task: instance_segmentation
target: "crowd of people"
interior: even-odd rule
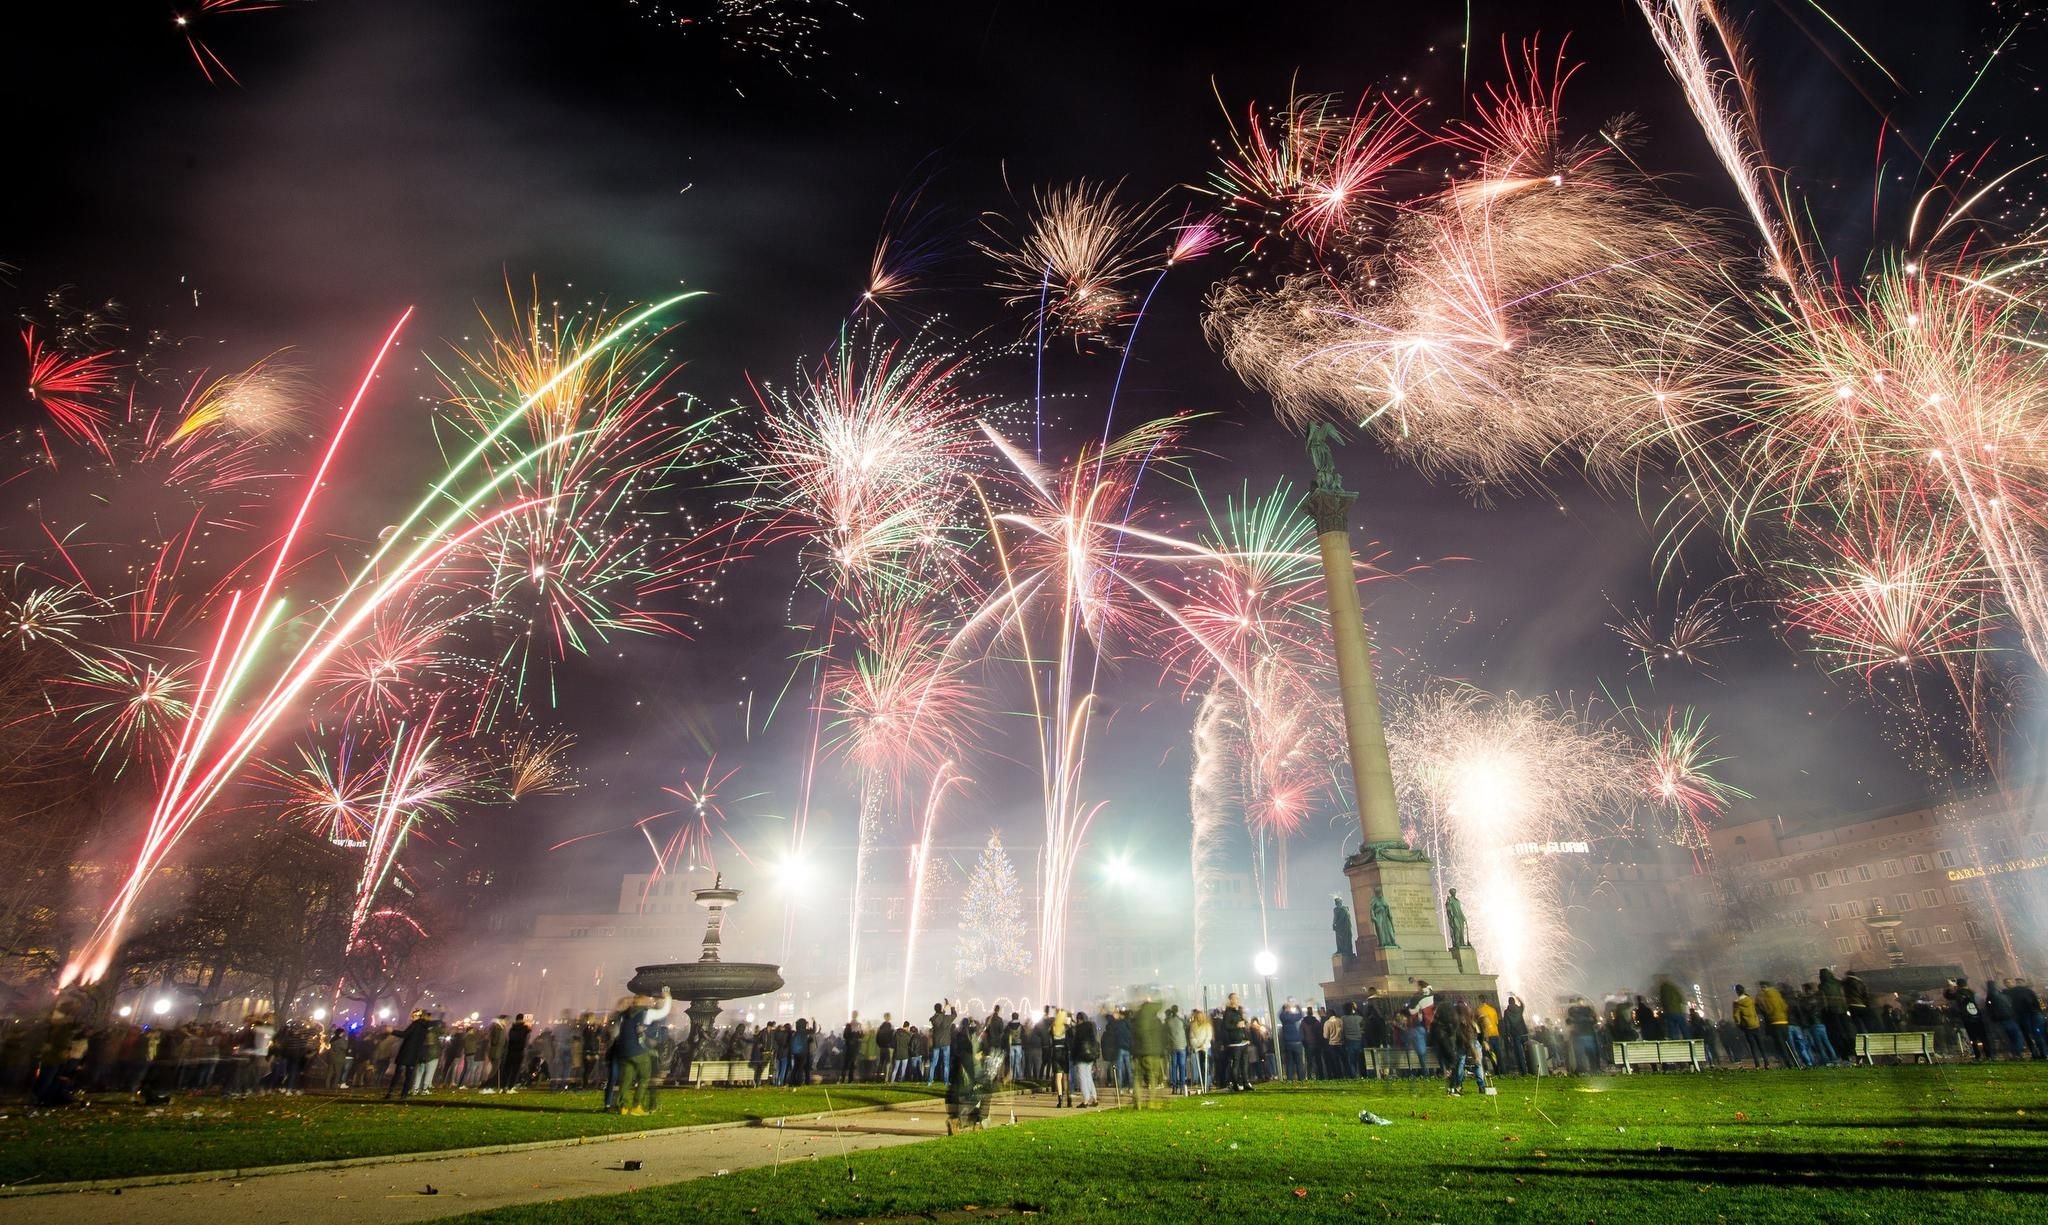
[[[85,1024],[58,1010],[39,1023],[9,1023],[0,1036],[0,1075],[44,1105],[63,1105],[85,1092],[135,1093],[159,1101],[178,1091],[242,1095],[352,1089],[403,1098],[459,1089],[483,1093],[604,1088],[604,1109],[639,1115],[654,1109],[656,1087],[702,1080],[770,1086],[860,1082],[941,1084],[968,1111],[995,1088],[1027,1086],[1052,1093],[1057,1107],[1096,1105],[1102,1088],[1136,1096],[1248,1091],[1266,1081],[1442,1076],[1447,1092],[1461,1095],[1468,1077],[1487,1094],[1494,1076],[1606,1071],[1616,1043],[1648,1039],[1696,1039],[1706,1062],[1722,1066],[1809,1068],[1850,1062],[1858,1033],[1932,1032],[1937,1053],[1969,1058],[2048,1058],[2048,1019],[2037,991],[2020,978],[1976,986],[1954,979],[1938,995],[1874,997],[1859,976],[1822,967],[1811,982],[1735,984],[1724,1016],[1711,1016],[1667,977],[1644,995],[1568,999],[1555,1020],[1532,1020],[1522,1000],[1441,996],[1419,980],[1407,994],[1314,1008],[1289,999],[1269,1020],[1231,995],[1220,1008],[1187,1008],[1149,998],[1088,1012],[1047,1006],[1032,1016],[1001,1008],[965,1018],[951,1002],[936,1004],[928,1018],[864,1020],[857,1012],[835,1029],[808,1018],[756,1025],[745,1021],[695,1036],[667,997],[627,996],[607,1013],[565,1014],[550,1025],[522,1013],[456,1021],[418,1009],[400,1024],[337,1026],[257,1015],[238,1023]]]

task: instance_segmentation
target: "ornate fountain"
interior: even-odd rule
[[[695,962],[638,966],[627,988],[635,993],[653,995],[666,986],[674,998],[690,1001],[685,1013],[690,1019],[693,1045],[709,1034],[724,1001],[748,998],[777,991],[785,984],[778,966],[770,964],[724,962],[719,955],[724,912],[742,896],[740,890],[724,887],[721,873],[712,887],[693,890],[693,899],[709,913],[700,958]]]

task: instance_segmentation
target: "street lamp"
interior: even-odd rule
[[[171,999],[164,997],[156,1000],[152,1006],[153,1014],[160,1017],[169,1013],[173,1005]]]
[[[1263,980],[1268,1023],[1269,1043],[1273,1051],[1280,1050],[1281,1035],[1277,1032],[1278,1018],[1274,1007],[1272,979],[1278,968],[1277,957],[1269,950],[1262,950],[1254,957],[1254,968]]]

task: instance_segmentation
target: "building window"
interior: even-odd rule
[[[1958,866],[1959,862],[1954,852],[1946,849],[1936,852],[1936,861],[1941,868],[1952,868]]]
[[[1905,934],[1907,943],[1911,946],[1918,947],[1925,944],[1925,934],[1924,929],[1907,929]]]
[[[1964,923],[1967,938],[1973,941],[1981,939],[1982,935],[1982,929],[1977,921],[1971,920]]]
[[[1872,937],[1867,933],[1860,933],[1856,938],[1857,947],[1861,951],[1871,951],[1872,947]]]
[[[1845,868],[1835,870],[1834,877],[1835,883],[1840,884],[1847,884],[1850,880],[1850,870]]]
[[[1941,927],[1937,929],[1937,942],[1941,944],[1951,944],[1955,942],[1955,938],[1951,929],[1947,927]]]
[[[1893,901],[1895,909],[1900,912],[1910,911],[1913,907],[1913,900],[1911,894],[1902,892],[1894,895]]]
[[[1781,882],[1780,893],[1787,895],[1796,895],[1802,892],[1801,884],[1796,877],[1788,877]]]
[[[1935,907],[1940,905],[1940,893],[1934,889],[1924,889],[1919,892],[1922,905],[1929,907]]]
[[[1828,919],[1835,922],[1841,918],[1841,909],[1839,904],[1830,904],[1828,907]]]
[[[1899,860],[1893,859],[1884,861],[1881,867],[1882,874],[1887,878],[1894,878],[1900,876],[1903,870],[1902,865]]]
[[[1948,896],[1951,903],[1958,905],[1966,904],[1969,899],[1969,893],[1963,885],[1951,885],[1948,890]]]
[[[1996,844],[1996,851],[2000,859],[2011,859],[2014,854],[2014,847],[2010,839],[2000,838]]]
[[[1849,936],[1836,937],[1835,943],[1838,952],[1846,954],[1853,951],[1853,942]]]
[[[1929,871],[1931,865],[1927,855],[1914,855],[1911,860],[1912,871],[1917,873]]]
[[[1813,884],[1816,889],[1823,889],[1827,887],[1829,883],[1829,878],[1827,872],[1818,872],[1813,874]]]
[[[2029,835],[2029,841],[2036,852],[2048,851],[2048,831],[2038,831]]]
[[[1871,867],[1867,864],[1862,864],[1857,867],[1858,878],[1860,881],[1867,882],[1873,879],[1873,873]]]
[[[1864,909],[1862,901],[1852,900],[1847,903],[1847,911],[1850,917],[1855,918],[1860,918],[1864,916]]]

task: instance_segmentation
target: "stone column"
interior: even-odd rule
[[[1349,537],[1348,515],[1357,495],[1344,491],[1319,490],[1309,494],[1304,503],[1314,521],[1324,571],[1343,713],[1364,850],[1404,847],[1367,631],[1357,596],[1353,553]]]

